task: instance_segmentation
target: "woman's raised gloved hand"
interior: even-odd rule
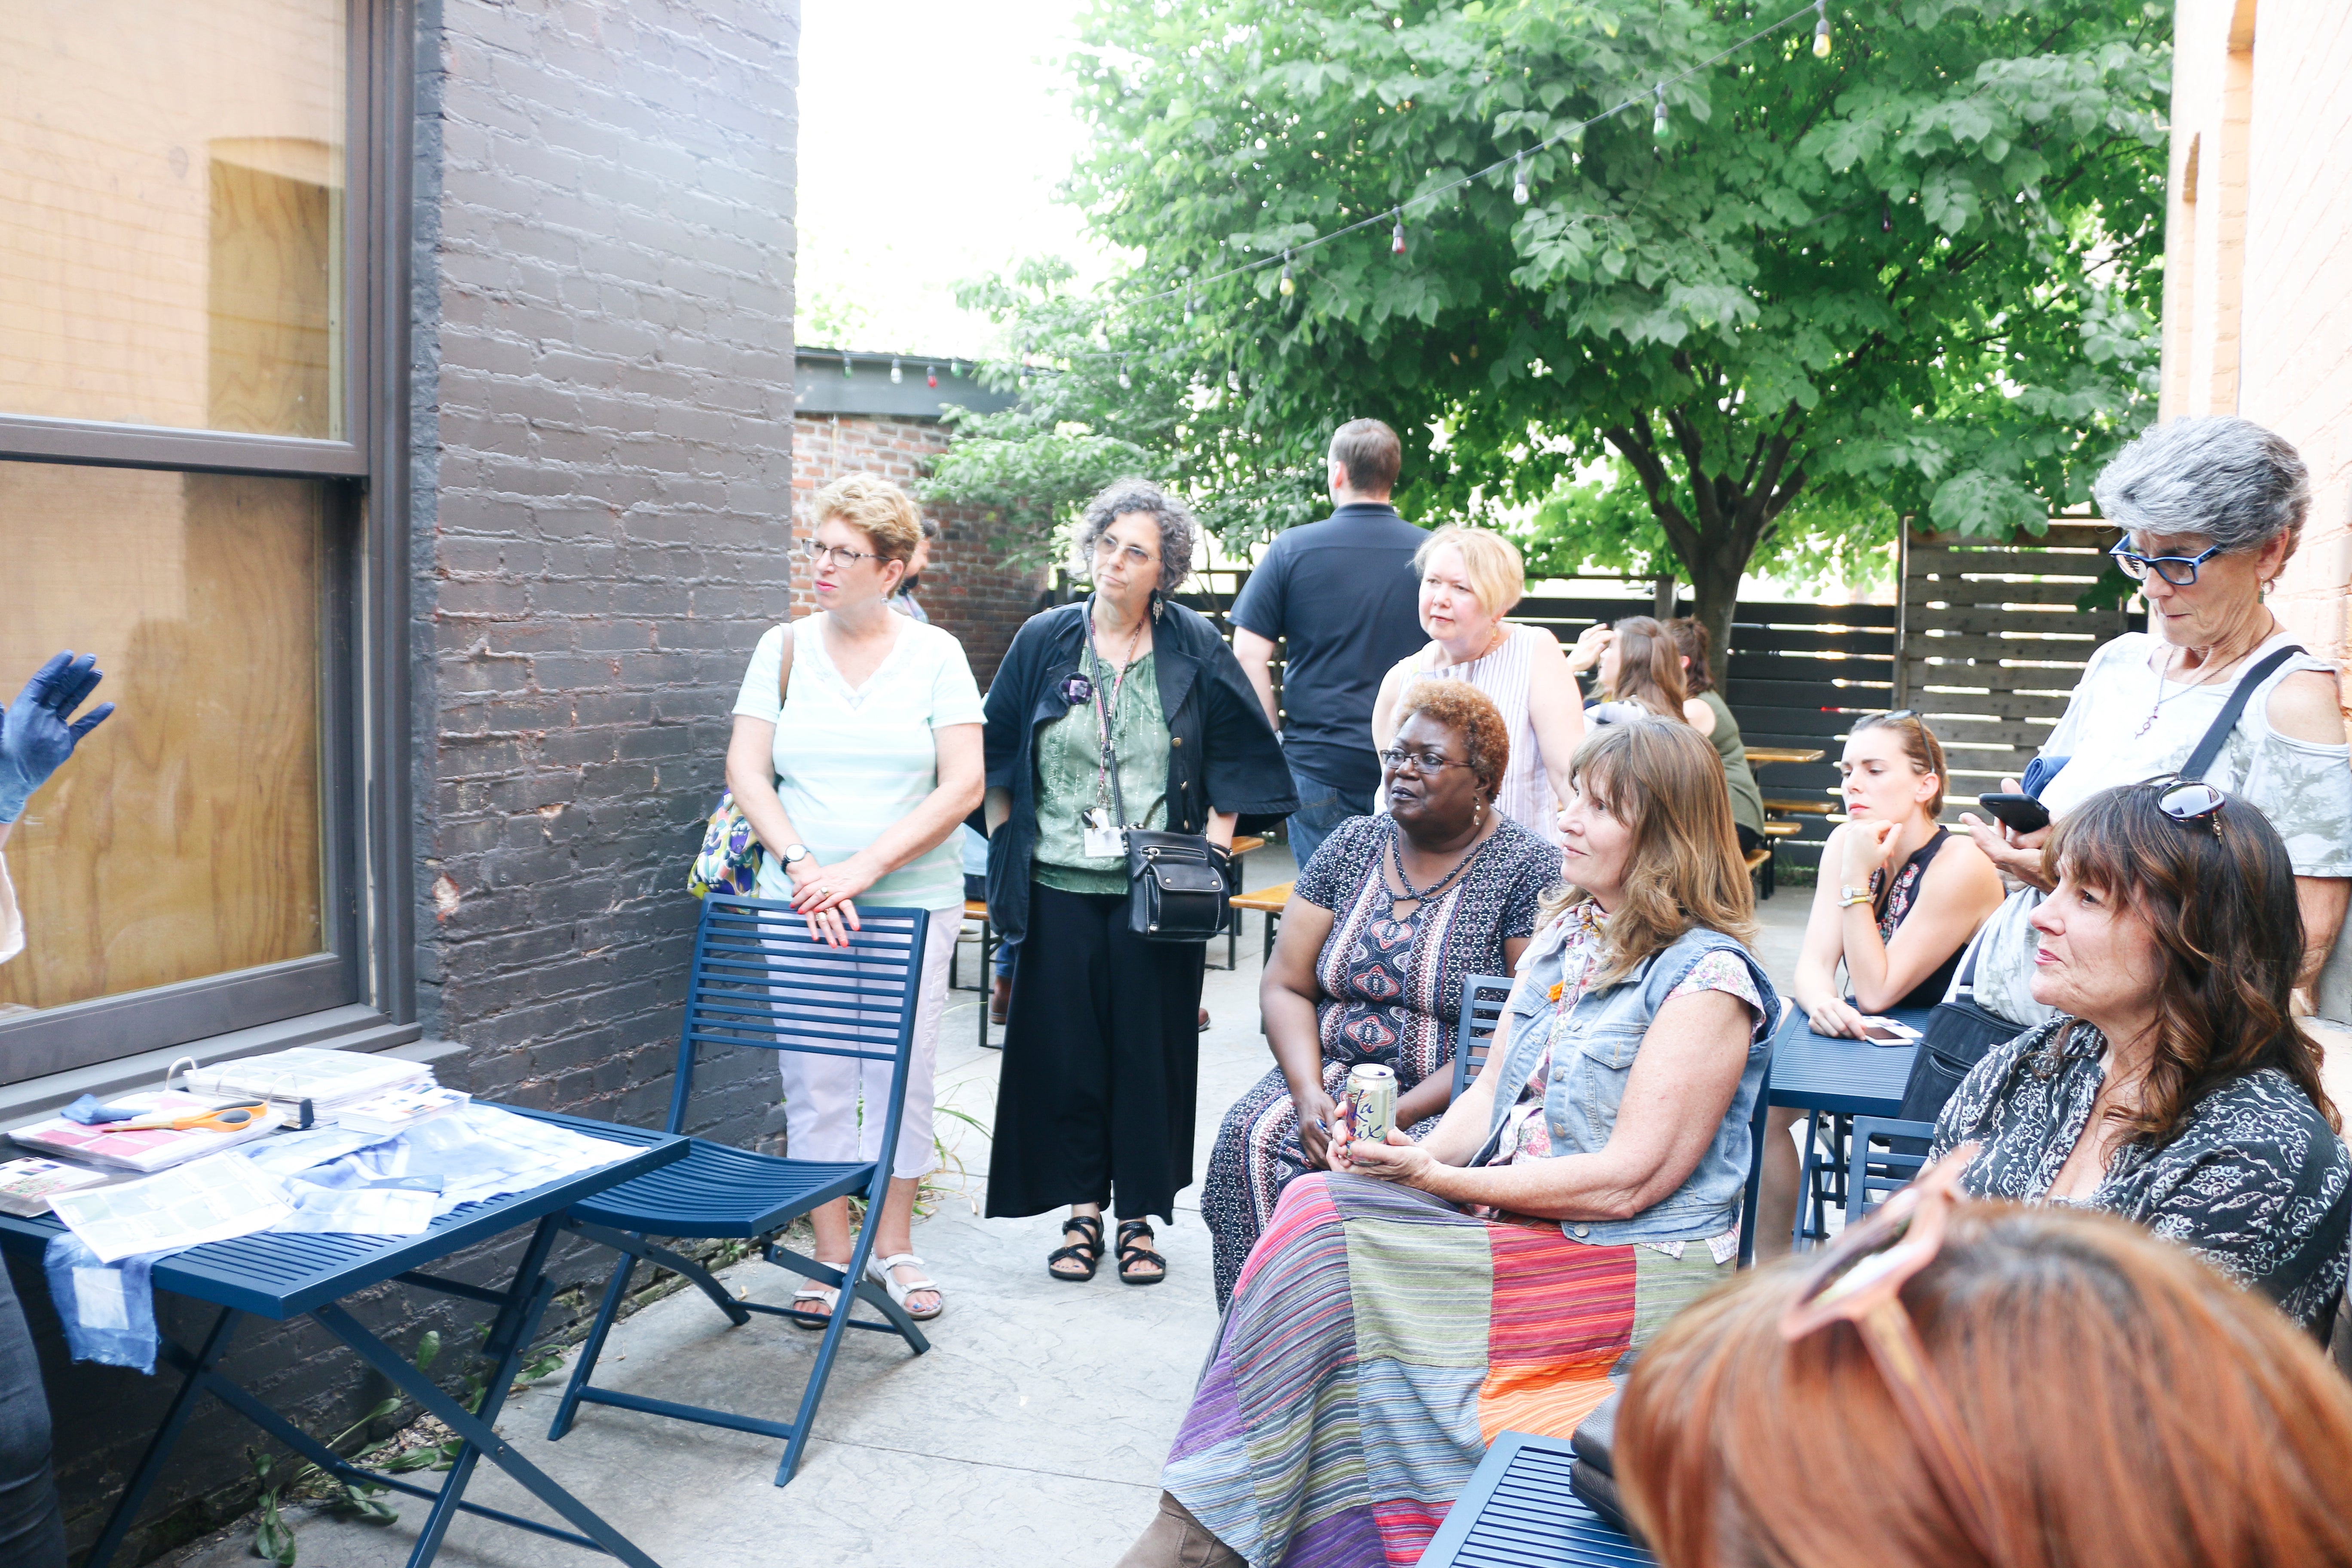
[[[77,721],[68,717],[103,679],[93,655],[74,656],[69,648],[52,657],[26,683],[14,702],[0,711],[0,823],[15,822],[33,793],[68,758],[80,741],[115,710],[112,702],[101,704]]]

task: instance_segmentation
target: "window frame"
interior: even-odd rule
[[[250,475],[318,481],[325,489],[320,688],[322,953],[74,1004],[0,1021],[0,1090],[16,1090],[42,1078],[89,1071],[169,1047],[197,1047],[209,1038],[313,1019],[325,1026],[299,1031],[316,1044],[363,1031],[376,1048],[417,1037],[409,755],[409,373],[408,269],[415,66],[413,0],[345,0],[346,71],[343,399],[346,439],[329,440],[0,414],[0,460]]]

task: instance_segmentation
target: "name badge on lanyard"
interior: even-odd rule
[[[1125,856],[1125,832],[1112,822],[1109,813],[1101,806],[1089,808],[1081,814],[1083,852],[1086,857],[1096,858],[1117,858]]]

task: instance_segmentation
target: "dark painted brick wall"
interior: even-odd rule
[[[719,793],[732,699],[757,634],[787,612],[792,504],[793,193],[798,0],[420,0],[412,325],[414,757],[421,1014],[427,1033],[469,1047],[444,1076],[478,1094],[652,1125],[665,1113],[695,905],[682,886],[701,819]],[[78,1551],[92,1538],[169,1394],[168,1380],[63,1364],[44,1289],[18,1268],[59,1418],[58,1458]],[[338,1432],[386,1392],[314,1326],[259,1324],[229,1369],[314,1433]],[[213,1405],[201,1411],[149,1516],[148,1554],[241,1505],[252,1430]],[[774,1100],[772,1063],[740,1059],[705,1072],[702,1125],[730,1140],[761,1137]],[[404,1350],[430,1325],[464,1345],[479,1311],[394,1287],[354,1306]],[[520,1242],[518,1237],[452,1266],[458,1279],[500,1280]],[[559,1256],[559,1282],[600,1281],[610,1255],[576,1247]],[[159,1300],[166,1329],[194,1337],[202,1319],[189,1302]],[[457,1380],[464,1359],[452,1353],[434,1369]]]

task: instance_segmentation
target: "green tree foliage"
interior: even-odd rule
[[[1319,487],[1318,448],[1336,421],[1362,413],[1389,418],[1409,443],[1402,505],[1413,516],[1532,515],[1539,555],[1679,567],[1721,646],[1742,572],[1885,538],[1903,514],[1965,533],[2041,528],[2051,509],[2081,501],[2098,462],[2151,411],[2163,211],[2163,127],[2170,8],[2149,0],[1874,0],[1832,6],[1833,54],[1814,58],[1808,17],[1664,89],[1665,133],[1653,137],[1654,88],[1788,15],[1782,6],[1672,0],[1181,0],[1149,8],[1104,1],[1091,17],[1080,89],[1096,143],[1072,186],[1100,236],[1139,259],[1108,300],[1078,301],[1035,276],[995,300],[1017,345],[1068,370],[1032,377],[1033,405],[987,462],[1012,478],[1012,447],[1062,453],[1053,472],[1074,478],[1083,441],[1130,443],[1134,460],[1189,487],[1229,541],[1261,534],[1307,510]],[[1391,253],[1391,214],[1403,204],[1522,152],[1531,201],[1515,202],[1511,169],[1404,212],[1405,254]],[[1362,220],[1359,233],[1301,251],[1315,236]]]

